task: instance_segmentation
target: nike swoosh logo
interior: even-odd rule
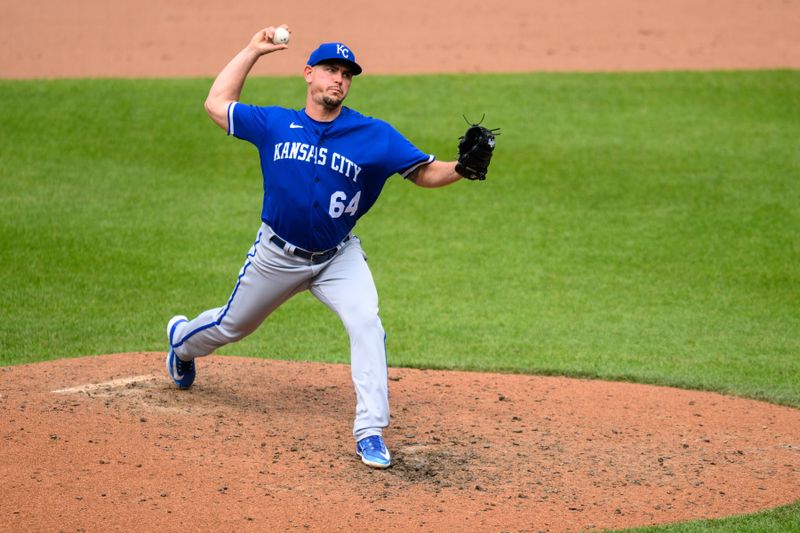
[[[302,129],[303,127],[302,125],[291,122],[289,127],[291,128],[289,129]]]

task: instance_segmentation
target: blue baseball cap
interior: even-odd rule
[[[355,55],[351,49],[342,43],[336,42],[331,43],[324,43],[311,53],[307,65],[314,66],[324,61],[331,60],[337,60],[346,63],[351,67],[353,75],[358,75],[362,72],[362,68],[356,63]]]

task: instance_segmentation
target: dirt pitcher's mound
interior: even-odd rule
[[[749,513],[800,499],[800,410],[715,394],[641,385],[532,376],[390,369],[393,426],[384,435],[394,454],[394,466],[385,472],[368,469],[355,457],[351,430],[354,402],[348,366],[219,357],[199,361],[199,378],[192,391],[178,391],[167,381],[162,353],[142,353],[81,358],[0,369],[0,429],[4,443],[0,463],[0,522],[6,530],[270,530],[545,530],[605,529]]]

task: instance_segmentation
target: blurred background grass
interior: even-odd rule
[[[392,365],[550,373],[642,381],[716,390],[800,406],[800,284],[800,185],[800,75],[796,72],[768,72],[374,77],[356,80],[348,105],[391,122],[419,146],[443,159],[453,159],[464,116],[503,130],[488,181],[427,192],[394,176],[379,202],[358,228],[378,284]],[[163,324],[175,313],[193,314],[225,302],[259,224],[261,182],[255,148],[227,137],[210,122],[201,108],[210,80],[60,80],[0,82],[0,123],[6,134],[0,150],[3,315],[0,359],[4,364],[86,354],[164,349]],[[327,361],[348,360],[347,340],[337,319],[308,295],[301,295],[276,312],[256,334],[220,353]],[[304,88],[301,78],[249,79],[242,100],[302,107]]]

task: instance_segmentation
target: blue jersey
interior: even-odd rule
[[[406,176],[421,165],[433,161],[434,156],[423,153],[388,123],[343,107],[339,116],[331,122],[320,122],[312,119],[302,110],[248,105],[234,102],[228,108],[228,134],[253,143],[259,151],[264,187],[262,218],[283,239],[305,250],[320,251],[334,247],[351,232],[357,220],[367,212],[377,199],[387,179],[396,173]]]

